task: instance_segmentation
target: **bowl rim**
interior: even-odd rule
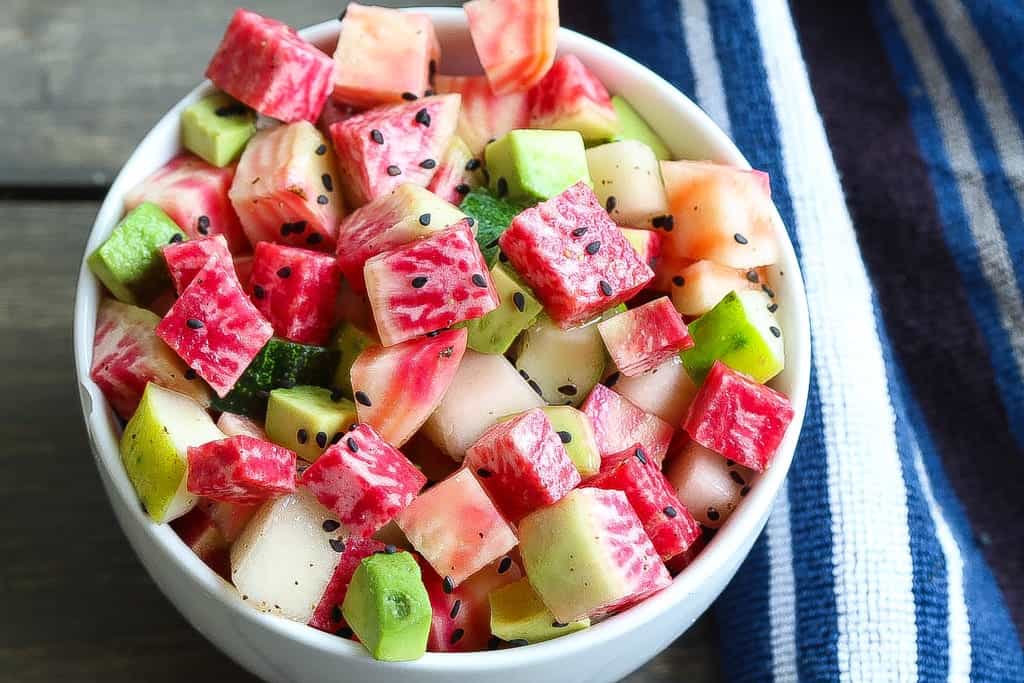
[[[95,318],[101,291],[85,260],[122,214],[122,199],[134,170],[148,157],[147,147],[154,147],[173,130],[183,109],[213,88],[207,79],[182,98],[149,130],[121,168],[99,210],[84,250],[75,295],[73,331],[76,373],[84,419],[94,457],[112,507],[122,507],[127,516],[117,516],[137,555],[141,555],[125,525],[136,525],[162,560],[191,578],[198,592],[217,602],[235,618],[333,657],[368,656],[359,644],[280,617],[256,611],[239,600],[233,586],[209,569],[177,536],[167,524],[155,524],[144,514],[120,461],[116,424],[100,391],[90,377]],[[805,412],[810,373],[810,331],[804,282],[793,246],[781,220],[775,224],[781,250],[780,267],[785,267],[791,318],[787,336],[787,372],[792,372],[794,418],[770,467],[759,478],[749,495],[692,563],[661,592],[593,627],[549,641],[507,650],[459,653],[428,653],[414,662],[397,663],[393,666],[441,673],[464,669],[471,659],[479,670],[501,670],[529,657],[533,662],[560,659],[603,645],[653,620],[701,591],[701,584],[726,568],[739,552],[744,560],[753,541],[760,533],[792,463]],[[690,99],[657,74],[608,45],[561,26],[558,37],[559,53],[587,52],[592,59],[613,63],[638,83],[672,105],[671,119],[687,118],[716,155],[716,160],[749,169],[749,164],[727,135]],[[404,9],[429,15],[436,24],[463,31],[467,24],[461,7],[414,7]],[[300,34],[314,44],[335,40],[341,23],[335,18],[303,29]]]

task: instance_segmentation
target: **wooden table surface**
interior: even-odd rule
[[[86,236],[107,186],[140,138],[176,100],[197,82],[235,5],[233,1],[0,0],[0,131],[0,392],[0,615],[0,680],[21,683],[64,681],[229,683],[254,680],[196,633],[157,590],[129,548],[112,515],[95,472],[80,414],[71,349],[71,322],[74,285]],[[714,623],[706,616],[665,652],[626,680],[634,683],[719,681]],[[336,16],[342,3],[316,0],[290,4],[251,0],[246,5],[301,27]],[[431,1],[401,4],[458,4]]]

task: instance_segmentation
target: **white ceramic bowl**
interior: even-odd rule
[[[258,613],[241,602],[233,588],[207,568],[166,525],[154,525],[144,514],[118,457],[119,427],[100,390],[89,378],[95,320],[102,289],[82,260],[75,305],[74,340],[77,373],[84,416],[99,472],[119,523],[139,557],[159,587],[197,630],[250,672],[275,683],[318,683],[326,681],[473,682],[498,679],[505,683],[615,681],[641,666],[673,641],[703,613],[731,579],[761,531],[791,462],[805,408],[810,362],[809,331],[803,285],[795,255],[786,234],[780,229],[782,262],[772,271],[786,337],[787,370],[772,383],[794,401],[795,419],[771,467],[759,480],[743,503],[694,562],[666,590],[627,611],[589,629],[545,643],[504,651],[458,654],[428,654],[415,663],[377,663],[357,644],[281,618]],[[614,93],[621,94],[643,114],[679,158],[706,159],[747,167],[747,162],[729,139],[695,104],[655,74],[611,48],[567,29],[560,29],[559,49],[579,56]],[[85,250],[90,254],[112,230],[123,213],[122,198],[126,191],[170,159],[179,149],[178,123],[181,110],[212,90],[208,81],[181,100],[146,136],[120,172],[100,210]],[[479,70],[461,9],[420,9],[432,17],[444,48],[441,73],[473,73]],[[328,50],[335,41],[339,24],[332,20],[305,30],[302,35]]]

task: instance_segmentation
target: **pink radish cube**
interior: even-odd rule
[[[324,507],[333,512],[351,537],[370,537],[410,504],[426,482],[426,477],[400,452],[386,442],[368,425],[360,424],[343,436],[340,442],[327,449],[301,476],[300,483],[309,489]]]
[[[266,116],[288,122],[304,120],[312,122],[317,119],[331,90],[335,63],[328,56],[300,37],[295,30],[283,23],[240,8],[235,13],[206,71],[206,76],[219,88],[238,100]]]
[[[764,471],[778,448],[794,415],[792,405],[786,396],[716,361],[696,396],[683,423],[683,427],[694,441],[735,462],[759,472]]]
[[[374,554],[385,550],[385,544],[373,539],[349,538],[344,541],[335,541],[336,544],[343,544],[340,560],[309,622],[312,627],[329,633],[342,635],[338,632],[346,628],[346,624],[341,612],[341,608],[350,583],[355,572],[362,560]],[[329,534],[338,529],[336,520],[327,520],[324,524],[324,531]]]
[[[663,297],[610,318],[598,324],[598,329],[612,359],[622,374],[631,377],[643,374],[653,370],[679,352],[694,346],[694,342],[680,316],[668,297]]]
[[[501,94],[527,90],[543,78],[551,67],[556,53],[559,16],[557,0],[473,0],[464,6],[474,47],[494,93]]]
[[[591,420],[599,450],[603,459],[619,453],[636,443],[641,443],[648,457],[660,465],[664,458],[673,437],[674,427],[654,415],[644,411],[602,384],[597,384],[580,408]]]
[[[544,78],[529,91],[531,110],[530,128],[566,130],[578,130],[587,141],[605,141],[616,133],[618,118],[607,89],[601,82],[575,55],[567,54],[558,58]]]
[[[215,265],[233,269],[233,261],[224,236],[218,235],[210,238],[196,239],[173,243],[160,248],[176,291],[180,295],[196,276],[213,258]]]
[[[441,93],[460,93],[462,98],[457,134],[466,144],[472,154],[481,157],[488,142],[501,137],[511,130],[529,128],[530,108],[527,92],[515,92],[497,96],[492,90],[486,76],[456,76],[438,75],[435,82],[437,91]]]
[[[275,497],[294,492],[296,453],[272,443],[244,435],[240,435],[188,448],[188,470],[187,487],[190,492],[218,501],[242,504],[253,504]]]

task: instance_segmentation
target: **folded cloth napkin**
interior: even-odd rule
[[[770,172],[772,191],[800,257],[809,302],[814,363],[806,418],[795,462],[767,528],[740,572],[716,605],[724,673],[730,681],[1024,681],[1024,664],[1018,628],[1024,625],[1024,102],[1024,4],[1007,0],[891,0],[838,2],[763,0],[563,0],[563,22],[605,40],[663,75],[696,101],[733,138],[754,167]]]

